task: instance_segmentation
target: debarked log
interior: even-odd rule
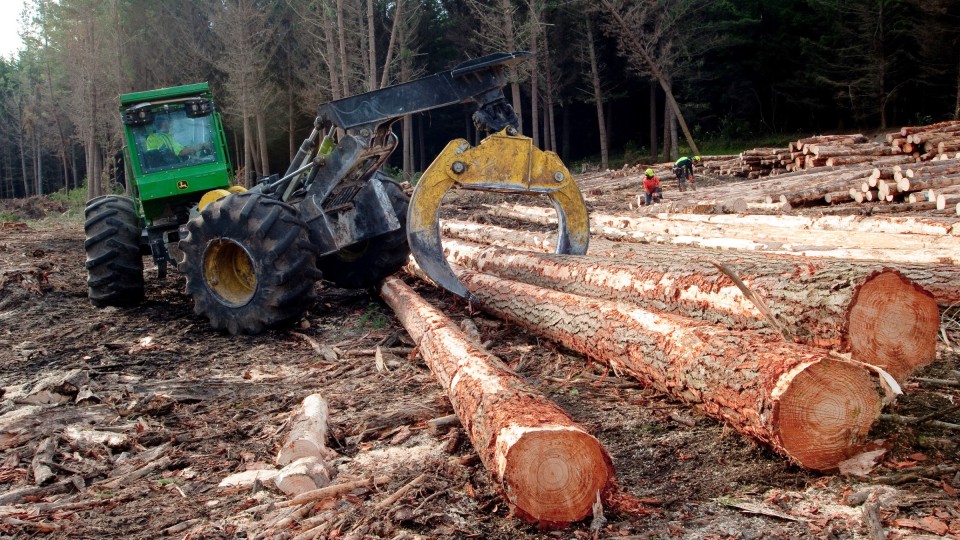
[[[869,265],[846,264],[839,261],[812,265],[786,259],[755,256],[738,258],[734,265],[739,278],[766,304],[775,320],[794,341],[851,352],[853,359],[881,367],[902,382],[914,371],[934,361],[939,323],[938,305],[931,295],[895,270]],[[482,246],[449,239],[444,244],[448,257],[455,263],[488,274],[548,288],[601,299],[630,302],[646,308],[699,318],[736,329],[756,329],[770,326],[756,306],[750,302],[730,278],[713,266],[713,255],[685,250],[661,256],[661,250],[650,249],[647,258],[634,258],[627,261],[591,256],[574,257]]]
[[[565,412],[505,367],[500,360],[484,352],[458,329],[454,323],[418,295],[398,278],[390,277],[384,283],[380,292],[417,344],[420,353],[446,392],[481,460],[499,484],[509,502],[517,508],[517,515],[543,523],[568,523],[588,517],[599,494],[612,488],[614,471],[611,459],[599,441],[574,422]]]
[[[866,366],[830,357],[817,349],[771,340],[751,331],[737,332],[676,315],[658,313],[621,303],[597,300],[462,270],[459,277],[479,300],[484,310],[514,322],[610,366],[615,372],[629,374],[646,384],[690,404],[706,414],[763,443],[802,466],[816,470],[831,470],[859,449],[879,415],[882,404],[879,387]]]

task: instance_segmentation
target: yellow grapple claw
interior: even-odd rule
[[[470,293],[452,271],[443,253],[439,229],[439,206],[446,192],[454,186],[467,189],[528,194],[542,194],[548,196],[557,212],[559,225],[556,253],[585,255],[589,242],[589,217],[582,195],[568,170],[556,154],[536,148],[529,137],[510,135],[505,130],[488,137],[472,148],[466,140],[458,139],[450,142],[423,174],[414,191],[408,213],[407,234],[411,251],[418,264],[433,281],[444,288],[465,298],[471,298]]]

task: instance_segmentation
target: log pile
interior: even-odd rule
[[[678,399],[764,443],[796,463],[813,470],[831,470],[858,450],[879,414],[882,401],[879,387],[865,366],[828,357],[824,352],[776,340],[755,332],[737,332],[684,317],[641,309],[635,306],[551,290],[461,269],[458,275],[485,310],[516,323],[610,366],[617,373],[624,373]]]
[[[942,155],[960,151],[960,121],[948,121],[924,126],[912,126],[902,127],[899,131],[886,136],[887,143],[894,149],[899,149],[902,153],[909,154],[920,160],[927,160]]]

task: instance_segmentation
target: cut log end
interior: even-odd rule
[[[785,453],[804,467],[824,471],[835,469],[841,461],[852,456],[864,442],[874,422],[879,418],[882,402],[873,380],[866,369],[843,361],[824,359],[810,365],[795,375],[778,403],[779,433]]]
[[[896,271],[886,270],[876,274],[864,282],[851,304],[848,329],[852,358],[884,369],[899,381],[903,381],[914,371],[934,361],[939,324],[939,313],[936,301],[931,295]]]
[[[523,516],[534,521],[556,523],[568,523],[580,520],[590,515],[598,493],[608,487],[614,475],[611,459],[597,440],[581,430],[562,428],[545,428],[524,429],[510,446],[503,477],[508,499],[514,504]]]

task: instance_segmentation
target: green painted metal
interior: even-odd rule
[[[143,218],[149,226],[154,220],[171,215],[173,207],[183,207],[197,202],[203,194],[212,189],[227,188],[233,180],[233,170],[227,149],[226,139],[220,114],[215,111],[207,116],[189,117],[184,110],[184,100],[194,98],[212,99],[208,83],[200,83],[120,95],[120,115],[131,106],[147,107],[153,114],[154,122],[139,126],[124,125],[125,149],[127,177],[131,183]],[[167,137],[175,140],[181,146],[209,146],[209,152],[202,155],[196,150],[188,157],[174,155],[172,149],[156,148],[158,139],[151,140],[160,131],[159,118],[167,118],[174,127],[164,130]]]

